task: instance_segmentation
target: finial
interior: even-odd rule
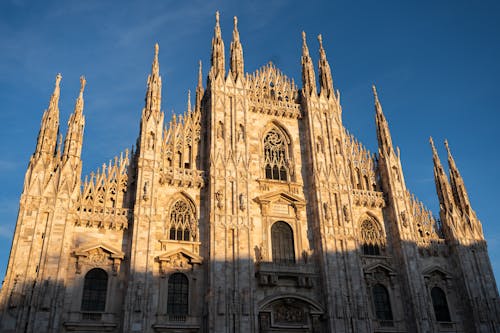
[[[216,24],[219,25],[219,11],[216,11],[215,15],[216,19]]]
[[[159,52],[159,44],[157,43],[155,43],[155,56],[157,59]]]
[[[445,146],[448,151],[449,153],[450,151],[450,150],[447,139],[445,139],[444,142]]]
[[[198,77],[198,86],[201,87],[202,85],[202,62],[203,61],[199,60],[199,64]]]
[[[188,113],[191,112],[191,93],[189,89],[188,88],[187,103],[187,109]]]
[[[84,91],[86,84],[86,80],[84,76],[82,75],[80,78],[80,85],[81,83],[80,90],[80,95],[82,95]]]
[[[323,48],[322,41],[322,36],[320,33],[317,37],[318,41],[320,45],[320,48]]]
[[[306,35],[305,31],[302,31],[302,39],[304,44],[306,44]]]
[[[375,84],[372,84],[372,88],[373,94],[376,100],[378,100],[378,96]]]
[[[59,88],[60,82],[62,78],[62,76],[59,72],[56,76],[55,86],[58,88]]]
[[[235,29],[237,28],[237,25],[238,21],[237,16],[234,16],[233,20]]]

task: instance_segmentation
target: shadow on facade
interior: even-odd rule
[[[495,332],[499,327],[500,309],[494,281],[481,281],[487,286],[492,285],[491,292],[471,289],[472,281],[465,281],[460,255],[467,252],[480,260],[483,253],[487,256],[485,243],[451,247],[443,241],[428,244],[402,243],[399,248],[391,247],[382,248],[379,255],[363,255],[363,246],[351,251],[341,251],[297,257],[291,262],[271,262],[240,259],[232,261],[193,262],[186,254],[164,263],[156,260],[152,273],[129,271],[129,260],[125,257],[117,271],[112,261],[92,265],[80,264],[79,271],[76,257],[68,269],[75,271],[65,283],[49,279],[15,284],[2,305],[1,332],[62,332],[66,331],[153,332],[214,332],[219,327],[226,327],[228,332],[243,332],[246,328],[256,332],[340,332],[417,332],[426,327],[431,332]],[[407,263],[400,252],[415,253],[414,262]],[[420,274],[407,275],[413,270],[408,265],[417,265]]]

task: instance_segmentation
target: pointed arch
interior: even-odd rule
[[[191,198],[189,198],[185,193],[179,193],[172,198],[167,215],[166,229],[170,240],[183,241],[198,241],[198,229],[196,208]]]
[[[274,121],[266,126],[266,127],[262,137],[262,141],[264,164],[264,175],[266,179],[269,179],[283,181],[290,181],[293,173],[291,159],[291,141],[289,133],[280,125]]]
[[[384,234],[380,225],[376,219],[372,216],[366,215],[361,219],[360,228],[360,237],[362,249],[364,255],[380,255],[382,250],[385,245],[385,239]]]

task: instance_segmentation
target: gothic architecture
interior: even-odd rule
[[[60,74],[42,120],[36,148],[27,169],[7,272],[0,296],[0,332],[422,332],[500,332],[500,302],[481,227],[447,143],[449,175],[445,171],[431,139],[435,178],[440,207],[438,220],[407,190],[399,152],[395,147],[374,86],[373,90],[379,151],[373,155],[343,127],[340,92],[335,89],[320,35],[317,74],[303,33],[302,56],[302,84],[300,88],[271,63],[250,74],[244,72],[243,50],[235,19],[227,71],[225,49],[217,13],[211,53],[211,64],[204,87],[201,63],[194,105],[165,124],[161,107],[162,85],[156,44],[135,151],[126,151],[81,180],[81,156],[85,118],[83,114],[85,78],[81,78],[81,89],[64,138],[58,139],[59,119]]]

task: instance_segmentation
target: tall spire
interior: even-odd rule
[[[47,153],[51,155],[55,154],[56,150],[59,128],[59,109],[58,105],[60,94],[60,82],[62,78],[61,74],[56,74],[55,87],[50,99],[48,108],[44,112],[38,137],[37,147],[34,154],[38,155],[42,153]]]
[[[231,56],[230,63],[230,68],[232,75],[234,79],[243,75],[244,73],[244,65],[242,45],[241,44],[237,25],[238,21],[235,15],[234,20],[233,39],[230,46],[230,53],[231,51],[230,58]]]
[[[195,110],[198,111],[201,109],[201,102],[203,97],[204,91],[202,80],[202,62],[200,59],[199,61],[198,79],[198,83],[196,88],[195,105]]]
[[[316,84],[316,80],[313,66],[312,62],[307,45],[306,40],[306,34],[303,30],[302,35],[303,44],[302,47],[302,55],[301,59],[302,69],[302,73],[303,89],[306,94],[310,95],[313,93],[317,94]]]
[[[219,19],[219,13],[217,10],[216,15],[216,24],[214,30],[214,36],[212,40],[212,45],[211,64],[212,66],[211,71],[214,78],[220,75],[225,75],[225,65],[224,48],[224,44],[222,39],[220,26]]]
[[[85,122],[85,118],[83,115],[84,102],[83,95],[86,84],[86,80],[84,76],[80,76],[80,90],[79,95],[76,101],[74,111],[70,117],[68,121],[68,128],[65,140],[64,147],[63,159],[67,160],[69,156],[80,158],[83,140],[83,134]]]
[[[324,50],[322,42],[322,34],[318,35],[320,59],[319,60],[319,67],[320,93],[325,93],[327,97],[335,97],[334,91],[332,75],[330,66],[327,59],[325,50]]]
[[[432,137],[431,136],[429,140],[433,154],[434,174],[437,194],[439,199],[441,213],[447,213],[445,212],[453,209],[453,198],[447,176],[443,168],[434,144]]]
[[[450,149],[447,140],[445,140],[445,146],[447,150],[449,170],[450,172],[450,181],[453,193],[457,203],[461,210],[465,213],[469,215],[471,214],[470,202],[467,191],[466,191],[464,182],[462,178],[456,165]]]
[[[389,155],[394,152],[391,135],[389,129],[388,123],[383,113],[381,104],[380,103],[375,85],[373,85],[372,88],[374,96],[374,100],[376,115],[376,126],[378,142],[380,151],[384,153]]]
[[[157,42],[155,45],[155,50],[151,73],[148,77],[145,108],[145,114],[148,118],[151,113],[158,114],[161,110],[161,77],[159,73],[159,60],[158,62],[159,46]]]

